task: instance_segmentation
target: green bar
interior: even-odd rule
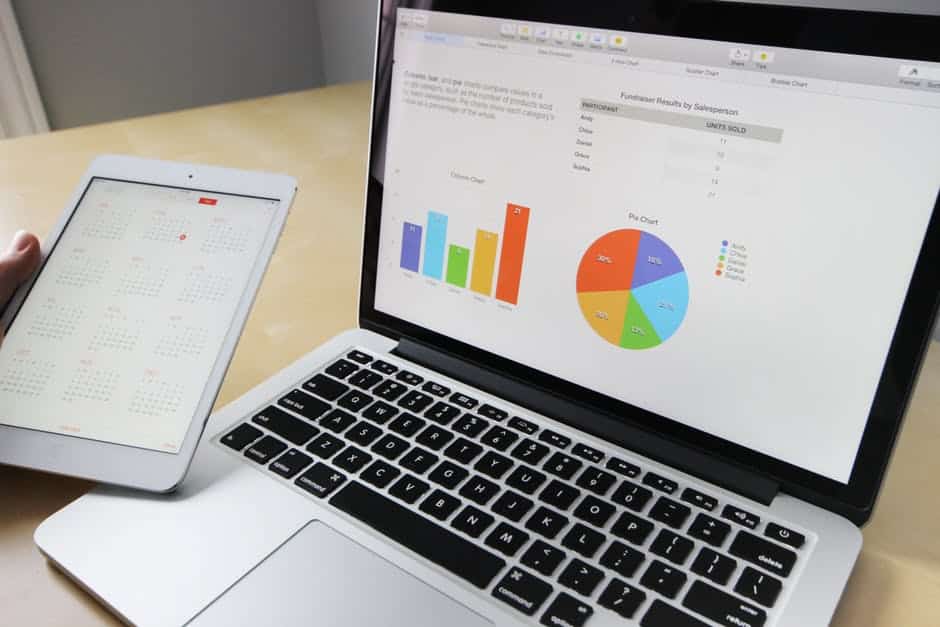
[[[447,268],[446,275],[446,282],[459,287],[464,288],[466,284],[469,264],[470,250],[467,248],[451,244],[449,247]]]

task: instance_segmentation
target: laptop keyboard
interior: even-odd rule
[[[807,536],[784,522],[763,520],[759,515],[617,455],[606,452],[476,398],[473,393],[413,372],[416,368],[384,354],[380,359],[362,350],[352,350],[219,437],[221,444],[455,575],[514,610],[545,625],[587,625],[595,612],[609,611],[647,627],[721,625],[739,627],[772,624],[791,584],[791,575],[807,545]]]

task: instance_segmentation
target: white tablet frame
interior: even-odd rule
[[[279,200],[278,206],[223,343],[178,453],[171,453],[0,424],[0,463],[13,465],[159,492],[172,491],[183,481],[205,426],[245,323],[291,206],[297,187],[295,179],[289,176],[116,155],[102,155],[94,160],[83,176],[55,226],[41,246],[42,262],[40,268],[18,289],[0,320],[0,329],[7,329],[79,203],[92,179],[98,177]]]

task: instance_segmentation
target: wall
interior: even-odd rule
[[[374,60],[374,46],[376,19],[378,4],[377,0],[321,0],[317,3],[319,16],[324,76],[326,84],[371,79]]]
[[[371,78],[377,0],[149,0],[12,0],[52,128],[59,128],[342,82]],[[940,0],[790,0],[792,4],[940,14]],[[785,0],[751,0],[771,3]]]
[[[253,0],[84,0],[77,2],[57,0],[12,0],[51,127],[61,128],[312,87],[324,82],[316,4],[308,0],[279,0],[272,2]]]
[[[773,4],[788,4],[800,6],[831,8],[843,8],[859,10],[903,12],[927,14],[940,14],[940,2],[936,0],[811,0],[747,0],[754,3]]]

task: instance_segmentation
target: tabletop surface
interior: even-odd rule
[[[224,405],[333,335],[355,325],[370,91],[368,83],[356,83],[80,128],[0,142],[0,247],[21,227],[43,235],[49,231],[88,164],[99,153],[114,153],[287,173],[298,179],[299,192],[216,404]],[[933,481],[940,475],[940,422],[940,345],[932,344],[874,516],[864,530],[864,547],[832,623],[838,626],[895,625],[940,625],[940,493]],[[34,529],[46,517],[92,488],[92,483],[14,468],[0,467],[0,624],[82,625],[117,624],[103,606],[44,561],[31,540]],[[297,268],[324,268],[319,272],[298,272]]]

